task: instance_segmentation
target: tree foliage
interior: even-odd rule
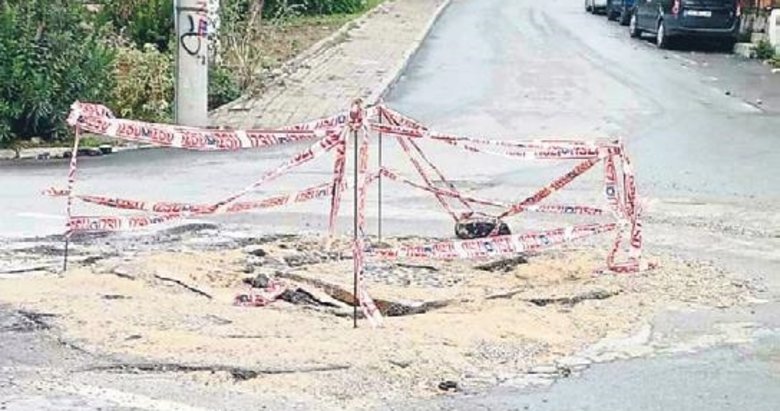
[[[161,51],[169,51],[174,34],[173,7],[173,0],[104,0],[98,16],[102,24],[109,23],[121,34],[133,42],[138,49],[142,49],[147,44],[153,44]]]
[[[154,45],[148,44],[141,50],[133,46],[118,48],[113,70],[116,85],[112,93],[111,106],[116,114],[121,117],[156,122],[164,122],[170,120],[172,112],[172,103],[174,92],[173,63],[170,53],[163,53],[156,49]]]
[[[0,0],[0,90],[0,142],[8,142],[13,139],[40,136],[44,138],[52,138],[65,133],[64,118],[75,100],[104,101],[113,86],[110,66],[114,55],[100,40],[100,35],[90,22],[82,3],[65,0]]]

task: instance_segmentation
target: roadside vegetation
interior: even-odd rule
[[[29,138],[38,137],[45,144],[67,141],[70,137],[64,121],[71,103],[77,100],[104,103],[122,117],[161,122],[170,121],[172,116],[175,40],[171,0],[96,0],[90,1],[48,0],[0,0],[0,79],[0,146],[29,145]],[[286,61],[383,0],[221,0],[219,46],[210,64],[209,107],[215,108],[247,93],[261,93],[263,79],[271,75]]]

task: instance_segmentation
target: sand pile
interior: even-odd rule
[[[350,287],[352,261],[322,250],[317,240],[286,238],[245,250],[153,252],[126,261],[115,257],[90,266],[74,268],[65,275],[4,280],[0,289],[0,300],[27,310],[57,314],[53,322],[66,340],[85,349],[134,361],[238,367],[260,371],[257,377],[238,382],[228,373],[186,373],[187,377],[210,383],[238,384],[239,389],[262,390],[282,397],[319,398],[335,408],[364,406],[381,400],[438,395],[441,380],[455,380],[465,389],[484,387],[525,372],[531,367],[581,350],[609,334],[629,333],[663,307],[688,304],[728,306],[745,302],[746,290],[722,272],[708,265],[682,263],[657,257],[663,268],[635,275],[593,275],[605,259],[596,250],[585,248],[531,256],[528,263],[492,271],[477,270],[474,262],[408,261],[372,261],[366,275],[372,297],[416,302],[449,300],[447,306],[419,315],[387,318],[384,328],[372,329],[364,321],[359,329],[351,328],[351,320],[327,310],[279,302],[261,309],[233,306],[235,295],[248,289],[242,281],[257,274],[292,273]]]

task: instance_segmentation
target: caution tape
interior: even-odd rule
[[[516,214],[522,211],[526,206],[535,205],[550,195],[564,187],[570,183],[577,177],[581,175],[601,160],[599,159],[590,159],[576,165],[572,170],[552,182],[529,197],[520,202],[513,205],[504,212],[499,215],[499,219]]]
[[[122,140],[157,146],[203,151],[211,151],[234,150],[266,147],[276,145],[287,144],[324,136],[327,130],[337,130],[349,120],[345,112],[329,117],[290,126],[277,130],[226,130],[204,129],[121,119],[117,118],[104,106],[76,102],[72,107],[67,123],[73,126],[79,126],[84,131]]]
[[[73,197],[87,203],[113,208],[167,214],[214,214],[216,210],[215,205],[203,204],[160,202],[149,203],[144,201],[89,195],[77,195]],[[323,183],[292,193],[278,195],[260,200],[237,202],[224,209],[221,213],[235,213],[248,211],[256,209],[264,209],[277,207],[295,203],[299,203],[331,196],[332,183]],[[67,195],[67,190],[58,190],[53,188],[43,191],[51,196],[62,196]]]
[[[353,246],[353,259],[354,269],[357,274],[357,289],[358,293],[357,298],[362,311],[373,327],[377,327],[382,324],[383,318],[374,301],[370,296],[368,292],[364,277],[365,271],[364,253],[365,247],[365,203],[367,192],[368,182],[370,178],[368,171],[368,166],[369,146],[366,130],[361,130],[360,135],[359,152],[359,157],[357,171],[358,188],[357,208],[355,240]],[[355,143],[358,144],[357,137]]]
[[[615,222],[604,224],[588,224],[537,232],[496,236],[478,239],[446,241],[431,244],[415,246],[405,246],[393,249],[374,249],[371,253],[383,258],[423,258],[446,259],[471,259],[491,257],[534,251],[594,235],[614,230],[617,226]]]
[[[162,214],[164,215],[144,216],[73,216],[68,219],[69,232],[107,232],[114,231],[131,230],[168,222],[184,217],[180,214]]]
[[[288,288],[287,285],[282,282],[274,280],[269,280],[267,286],[260,291],[250,288],[249,292],[245,294],[240,294],[235,297],[233,305],[247,307],[261,307],[266,306],[274,302],[282,296]]]

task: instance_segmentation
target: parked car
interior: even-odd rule
[[[607,0],[585,0],[585,10],[593,14],[597,14],[605,10],[607,4]]]
[[[682,37],[708,38],[717,40],[724,49],[732,49],[737,39],[741,9],[740,0],[636,0],[637,4],[632,13],[629,24],[629,32],[632,37],[640,37],[642,33],[653,33],[656,37],[656,43],[659,48],[669,48],[675,40]]]
[[[611,21],[618,20],[620,24],[625,26],[629,24],[631,14],[633,10],[636,0],[607,0],[606,3],[605,12],[607,19]]]

